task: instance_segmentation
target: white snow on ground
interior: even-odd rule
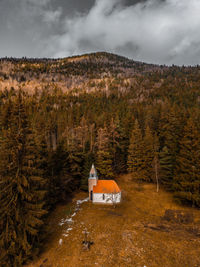
[[[61,226],[66,224],[70,224],[73,223],[73,219],[72,219],[77,213],[80,209],[80,205],[83,203],[88,201],[90,199],[88,198],[82,200],[78,200],[76,201],[75,212],[71,215],[72,216],[65,219],[64,218],[62,219],[61,220],[59,224]],[[68,237],[70,231],[74,229],[72,227],[68,227],[70,228],[67,228],[63,234],[63,236]],[[62,245],[63,240],[61,238],[59,241],[59,245]]]
[[[69,223],[73,222],[72,218],[68,218],[66,219],[62,219],[60,223],[58,224],[61,226],[65,224],[65,223]]]
[[[63,232],[63,236],[67,237],[69,235],[69,231],[73,230],[73,228],[71,227],[69,228],[67,230],[66,229],[64,234]]]
[[[69,223],[73,222],[72,216],[73,217],[77,214],[76,210],[77,212],[80,208],[80,205],[83,203],[88,201],[90,199],[88,198],[81,200],[77,200],[76,203],[75,212],[70,216],[72,217],[68,218],[64,219],[65,218],[61,219],[61,220],[59,224],[61,226],[65,224],[65,223]]]
[[[68,218],[70,219],[67,219],[64,221],[68,223],[73,222],[72,218]]]
[[[63,236],[68,237],[69,234],[63,234]]]
[[[88,201],[90,199],[88,198],[81,200],[77,200],[77,205],[79,205],[83,203]]]

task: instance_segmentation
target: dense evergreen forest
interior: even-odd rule
[[[185,204],[200,207],[200,67],[155,66],[133,61],[115,55],[104,53],[97,53],[78,57],[54,60],[48,59],[20,59],[6,58],[0,60],[0,252],[0,266],[19,266],[39,250],[44,234],[44,223],[54,206],[61,201],[67,201],[76,190],[87,190],[88,173],[92,163],[96,164],[100,178],[113,179],[119,174],[128,172],[132,173],[133,179],[157,184],[157,191],[162,186],[173,192],[175,198]]]

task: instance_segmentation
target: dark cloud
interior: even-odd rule
[[[0,31],[2,38],[0,44],[0,56],[31,56],[64,57],[87,52],[100,51],[107,51],[121,54],[137,60],[155,63],[176,64],[198,64],[200,56],[200,37],[199,33],[200,23],[200,0],[132,0],[70,0],[66,1],[62,0],[0,0]]]
[[[61,57],[93,51],[108,51],[121,54],[137,60],[139,60],[156,63],[174,64],[195,64],[199,63],[200,49],[199,50],[200,38],[199,34],[200,20],[199,12],[200,10],[200,2],[196,0],[169,0],[163,1],[159,0],[135,1],[109,0],[97,0],[88,13],[82,15],[78,14],[71,19],[65,18],[63,26],[64,30],[64,34],[52,36],[51,45],[47,51],[56,57]]]
[[[61,0],[55,0],[53,1],[52,2],[53,6],[56,8],[58,5],[63,7],[63,8],[65,15],[67,14],[68,16],[75,15],[73,14],[80,12],[78,13],[86,12],[94,5],[95,1],[95,0]]]

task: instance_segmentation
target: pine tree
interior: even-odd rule
[[[97,165],[97,169],[100,176],[101,177],[105,179],[110,179],[114,177],[113,169],[112,164],[113,166],[113,159],[112,150],[110,146],[108,131],[106,127],[99,129],[97,139],[97,147],[98,147],[96,163]]]
[[[171,154],[170,155],[168,148],[166,146],[160,151],[159,155],[160,165],[160,176],[161,182],[166,188],[170,189],[172,187],[173,177],[173,170],[172,172],[173,160]]]
[[[88,180],[89,174],[91,167],[94,162],[94,156],[93,154],[88,152],[88,153],[84,155],[84,159],[83,170],[81,179],[81,183],[80,188],[85,191],[88,191]]]
[[[144,144],[141,131],[139,127],[138,121],[136,119],[134,126],[130,140],[130,142],[128,152],[128,159],[127,163],[128,167],[128,171],[131,173],[133,173],[134,177],[137,178],[141,179],[142,176],[143,178],[143,158]]]
[[[73,188],[75,189],[79,187],[80,187],[82,175],[83,167],[83,153],[78,151],[70,151],[68,157],[68,172],[72,178],[73,182]]]
[[[48,168],[47,175],[49,182],[49,188],[48,201],[50,206],[54,206],[58,201],[64,201],[68,198],[72,191],[80,186],[80,182],[82,175],[81,176],[82,168],[82,163],[83,159],[82,157],[82,153],[77,151],[67,151],[62,143],[60,143],[54,152],[51,148],[48,152]]]
[[[154,172],[153,167],[154,153],[155,155],[154,146],[154,138],[148,125],[145,132],[144,141],[143,159],[142,167],[143,169],[143,179],[146,181],[151,182],[155,179],[153,179]]]
[[[165,115],[165,112],[161,121],[160,130],[161,131],[160,136],[161,143],[162,147],[166,146],[168,148],[168,152],[172,160],[172,162],[171,170],[173,176],[176,164],[176,158],[180,148],[179,145],[179,141],[182,136],[183,127],[184,123],[184,117],[179,114],[177,109],[176,107],[172,107]]]
[[[3,230],[0,236],[0,245],[1,253],[0,258],[5,266],[21,266],[24,260],[30,255],[34,245],[38,239],[38,234],[40,227],[43,223],[42,216],[47,212],[43,209],[45,192],[44,188],[45,182],[43,178],[42,170],[38,166],[41,159],[36,148],[36,145],[33,134],[29,126],[27,117],[23,103],[22,94],[20,91],[11,113],[9,127],[3,131],[0,147],[0,215],[2,222],[2,228]]]
[[[97,169],[101,177],[105,179],[111,179],[115,176],[114,175],[112,167],[112,155],[107,151],[99,150],[97,153],[97,159],[96,163],[97,165]]]
[[[155,178],[156,185],[157,191],[156,189],[157,193],[159,191],[160,175],[160,170],[159,153],[159,139],[156,133],[154,136],[154,144],[153,146],[154,150],[154,154],[153,165],[154,175],[153,175]]]
[[[184,129],[184,134],[182,139],[180,142],[180,151],[177,157],[177,163],[173,183],[174,183],[173,187],[175,191],[175,195],[184,201],[191,203],[200,207],[200,135],[191,117],[187,122],[187,123]]]

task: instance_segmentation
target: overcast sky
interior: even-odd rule
[[[151,63],[189,65],[200,64],[200,0],[86,0],[0,0],[0,57],[9,56],[20,57],[24,56],[31,57],[65,57],[89,52],[104,51],[116,53],[137,60]]]

